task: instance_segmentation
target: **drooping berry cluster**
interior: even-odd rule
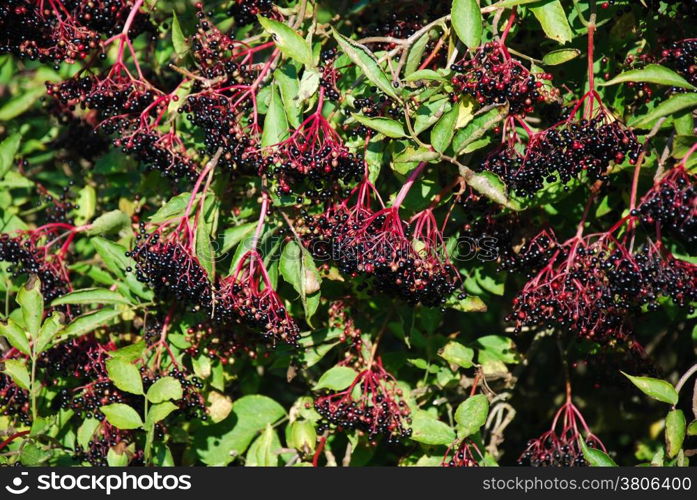
[[[632,165],[637,162],[640,151],[640,146],[633,133],[616,121],[611,121],[606,113],[602,112],[590,120],[584,119],[577,120],[570,116],[567,120],[544,131],[532,135],[524,151],[520,151],[519,145],[511,142],[506,143],[487,156],[482,165],[482,169],[496,174],[506,183],[508,187],[520,195],[532,197],[548,183],[560,180],[564,185],[584,172],[590,181],[606,178],[611,163],[622,163],[627,157]]]
[[[10,53],[17,57],[48,63],[73,62],[87,58],[89,53],[101,48],[102,36],[112,36],[122,30],[135,4],[135,0],[6,0],[0,7],[0,54]],[[134,36],[146,30],[154,31],[146,13],[139,9],[129,27],[129,35]]]
[[[31,421],[29,392],[16,384],[9,375],[0,372],[0,414],[7,416],[21,424],[28,425]],[[11,358],[4,357],[3,361]]]
[[[144,452],[138,449],[133,452],[129,450],[134,441],[134,432],[127,430],[121,430],[110,424],[106,421],[101,421],[88,443],[86,447],[76,443],[74,457],[80,462],[86,462],[93,466],[107,466],[108,462],[107,458],[110,448],[117,448],[121,453],[126,453],[129,458],[128,462],[130,466],[144,465]]]
[[[512,58],[503,44],[496,42],[489,42],[479,47],[475,52],[469,53],[460,61],[452,65],[451,69],[457,73],[452,79],[452,84],[456,89],[469,95],[482,105],[502,105],[508,103],[510,114],[524,115],[532,112],[535,104],[546,99],[546,93],[542,82],[518,61]],[[544,74],[539,78],[550,79],[550,75]]]
[[[300,331],[297,325],[283,304],[282,300],[274,290],[261,256],[257,251],[253,250],[246,253],[239,262],[234,272],[220,282],[214,312],[214,318],[223,323],[241,323],[256,331],[260,332],[263,339],[275,345],[279,341],[294,345],[299,341]]]
[[[642,222],[649,226],[655,226],[659,234],[671,233],[689,245],[697,244],[697,176],[687,173],[682,164],[671,170],[655,184],[653,188],[643,197],[636,211]]]
[[[45,301],[49,303],[54,299],[70,291],[71,287],[65,260],[65,254],[66,244],[59,252],[46,244],[47,237],[56,237],[60,235],[60,229],[65,228],[72,229],[72,226],[65,224],[52,224],[41,229],[17,232],[15,236],[7,234],[0,234],[0,261],[12,263],[8,271],[13,278],[22,275],[36,275],[41,283],[41,291]],[[69,236],[65,243],[71,242]]]
[[[359,373],[347,389],[337,392],[331,391],[315,400],[314,407],[322,418],[318,427],[319,432],[330,429],[341,432],[357,430],[366,434],[369,440],[376,440],[380,437],[386,438],[388,443],[396,443],[411,436],[410,419],[410,410],[403,398],[403,394],[393,376],[385,370],[379,357],[370,366]]]
[[[583,439],[588,447],[605,451],[604,445],[590,430],[581,413],[569,398],[566,402],[557,412],[554,418],[550,429],[537,438],[529,441],[525,450],[518,460],[518,464],[537,467],[547,466],[562,467],[587,466],[588,463],[583,454],[580,442]]]
[[[88,334],[61,343],[43,352],[38,359],[37,366],[46,371],[49,376],[70,376],[84,382],[105,378],[107,373],[105,364],[111,352],[117,349],[113,341],[101,342],[92,334]]]
[[[441,465],[443,467],[478,467],[482,458],[482,454],[477,445],[470,439],[466,438],[461,441],[449,446],[442,460]]]
[[[261,14],[268,17],[274,7],[274,2],[271,0],[233,0],[231,5],[228,11],[228,15],[235,19],[236,24],[239,26],[243,26],[251,23],[257,21],[257,15]]]
[[[363,274],[370,279],[375,289],[401,298],[411,303],[422,303],[429,306],[442,306],[459,285],[459,274],[448,258],[442,243],[442,238],[431,209],[417,215],[410,226],[400,219],[396,206],[373,211],[370,206],[371,191],[375,188],[364,180],[346,200],[332,206],[319,216],[305,215],[302,230],[305,244],[316,259],[320,261],[334,260],[341,272],[353,277]]]
[[[691,85],[697,85],[697,39],[692,38],[677,41],[672,43],[669,48],[663,50],[661,54],[661,63],[669,67],[685,78]],[[684,91],[684,89],[674,88],[673,91]]]

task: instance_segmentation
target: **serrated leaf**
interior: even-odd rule
[[[390,97],[399,99],[391,82],[380,67],[373,53],[366,47],[356,42],[345,37],[332,28],[333,35],[342,50],[354,64],[356,64],[368,80]]]
[[[285,140],[289,134],[289,129],[288,122],[281,97],[276,85],[271,85],[271,97],[269,107],[264,120],[264,125],[261,138],[261,147],[267,147],[277,144]]]
[[[626,82],[642,82],[651,83],[694,90],[696,88],[677,73],[667,67],[656,64],[649,64],[642,68],[625,71],[608,81],[598,85],[603,86],[608,86]]]
[[[370,128],[379,132],[388,137],[395,138],[400,138],[405,136],[404,128],[400,122],[389,118],[379,117],[373,118],[358,114],[352,114],[353,118],[360,123]]]
[[[427,412],[421,410],[417,410],[413,413],[411,426],[412,432],[411,439],[418,442],[431,445],[449,445],[456,439],[456,435],[452,428],[437,419]]]
[[[77,431],[77,443],[84,448],[88,447],[89,443],[100,424],[99,420],[95,418],[86,418],[79,427]]]
[[[483,27],[483,21],[479,5],[477,0],[453,0],[451,12],[452,25],[458,37],[468,48],[472,49],[478,47],[481,42]]]
[[[155,223],[167,221],[183,215],[191,197],[191,192],[185,192],[171,198],[152,215],[149,219],[150,222]],[[197,199],[194,203],[200,199],[200,194],[196,194]]]
[[[696,436],[697,434],[697,419],[691,422],[687,427],[686,433],[690,436]]]
[[[40,290],[41,284],[39,280],[36,276],[30,276],[26,284],[20,287],[16,300],[21,307],[23,321],[28,333],[31,338],[36,338],[42,323],[44,304],[43,297]]]
[[[486,422],[489,410],[489,403],[487,398],[482,394],[478,394],[470,397],[458,406],[455,412],[454,418],[457,426],[458,437],[462,439],[476,433]]]
[[[540,2],[540,5],[531,6],[530,9],[541,24],[543,30],[548,38],[555,40],[562,44],[565,44],[573,39],[573,34],[563,7],[559,0],[548,0]]]
[[[54,311],[50,316],[45,319],[39,332],[34,348],[35,355],[38,355],[45,351],[47,347],[51,344],[53,340],[63,327],[64,319],[64,315],[58,311]]]
[[[223,255],[240,243],[253,233],[256,227],[256,221],[239,225],[236,225],[225,230],[222,236],[222,244],[218,255]]]
[[[25,363],[23,360],[15,359],[9,359],[4,361],[4,372],[11,377],[18,386],[25,390],[29,390],[31,383],[30,376]]]
[[[143,385],[139,369],[134,365],[119,357],[108,359],[106,363],[106,367],[109,378],[117,388],[130,393],[139,395],[143,395]]]
[[[638,388],[644,393],[654,399],[673,405],[677,404],[678,398],[678,394],[673,386],[666,381],[649,377],[632,376],[624,372],[620,372],[624,375]]]
[[[108,321],[120,315],[120,311],[108,308],[104,308],[94,312],[80,316],[74,320],[60,332],[60,338],[61,340],[72,337],[80,336],[90,332],[98,328],[106,325]]]
[[[0,122],[6,122],[21,115],[33,106],[45,92],[45,88],[41,85],[24,91],[11,98],[0,107]]]
[[[18,326],[15,322],[10,319],[7,323],[0,323],[0,334],[6,338],[12,347],[16,348],[17,350],[26,355],[30,355],[30,349],[29,340],[26,335],[25,330]]]
[[[450,144],[455,133],[455,126],[460,110],[460,106],[453,106],[450,110],[442,116],[434,126],[430,135],[431,144],[436,151],[443,153]]]
[[[174,411],[178,410],[178,407],[170,401],[165,401],[151,406],[146,417],[146,424],[149,428],[158,422],[163,420],[169,416]]]
[[[580,50],[572,48],[564,48],[560,49],[554,50],[545,55],[542,60],[545,65],[550,65],[550,66],[563,64],[577,57],[581,54]]]
[[[119,293],[108,289],[100,288],[91,288],[87,289],[77,290],[52,300],[51,306],[55,306],[67,304],[126,304],[131,305],[130,301]]]
[[[666,421],[665,437],[666,443],[666,453],[671,458],[675,457],[682,448],[686,433],[686,419],[682,410],[674,409],[667,414]]]
[[[116,209],[105,213],[96,218],[90,225],[90,227],[86,232],[86,234],[91,236],[115,233],[130,226],[131,220],[127,214],[120,210]]]
[[[101,406],[100,411],[105,415],[108,422],[119,429],[126,430],[139,428],[143,426],[142,420],[138,413],[129,405],[121,403],[114,403],[109,405]]]
[[[295,99],[300,107],[306,101],[316,94],[319,87],[321,76],[317,70],[311,69],[304,72],[299,84],[297,95]]]
[[[10,170],[14,163],[14,159],[19,149],[21,141],[21,134],[15,133],[5,138],[0,144],[0,179],[4,178],[6,173]]]
[[[189,49],[186,39],[182,31],[176,12],[172,10],[172,42],[173,46],[177,59],[181,59],[185,56]]]
[[[286,57],[289,57],[308,67],[314,67],[314,59],[312,50],[308,42],[289,26],[280,22],[258,15],[258,19],[262,27],[268,32],[272,34],[276,45]]]
[[[477,296],[469,295],[463,299],[457,299],[456,297],[452,297],[446,301],[445,306],[452,309],[463,312],[485,312],[487,308],[486,304]]]
[[[293,61],[289,61],[274,72],[274,80],[278,86],[281,96],[288,121],[293,128],[299,127],[301,123],[301,114],[300,103],[297,98],[300,86],[298,78],[298,74],[296,66]]]
[[[410,75],[417,71],[423,57],[423,55],[430,39],[429,33],[425,33],[412,44],[408,54],[404,72],[405,76],[408,80]]]
[[[97,197],[95,188],[90,185],[86,185],[80,189],[77,201],[78,209],[76,210],[75,221],[76,225],[83,225],[95,215]]]
[[[661,117],[667,116],[687,108],[693,108],[697,107],[697,93],[684,93],[682,94],[674,95],[659,104],[651,111],[645,115],[636,117],[628,123],[628,127],[641,128],[650,128],[650,124]]]
[[[276,431],[268,424],[260,435],[252,442],[247,452],[245,466],[258,467],[273,467],[278,466],[279,458],[279,452],[281,445],[279,437]]]
[[[599,467],[615,467],[618,465],[606,453],[598,449],[590,447],[586,444],[584,439],[580,438],[578,441],[581,447],[584,457],[590,466]]]
[[[450,341],[441,349],[440,349],[438,354],[447,361],[452,364],[454,364],[464,368],[469,368],[473,365],[474,351],[470,348],[463,345],[455,341]]]
[[[355,379],[358,374],[354,369],[344,366],[334,366],[322,374],[320,378],[313,388],[314,390],[325,389],[330,389],[336,391],[340,391],[348,388]]]
[[[283,277],[299,294],[304,307],[306,318],[309,322],[316,309],[316,302],[319,298],[318,294],[321,283],[321,277],[312,257],[306,249],[295,241],[292,240],[287,243],[282,252],[279,265],[280,272]]]
[[[182,398],[183,394],[183,390],[180,381],[173,377],[169,376],[165,376],[157,380],[147,391],[146,396],[149,401],[153,403],[160,403],[169,400],[178,400]]]

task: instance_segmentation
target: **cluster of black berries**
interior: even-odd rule
[[[315,399],[314,408],[322,418],[318,425],[318,433],[331,429],[341,432],[359,431],[366,434],[369,440],[374,441],[381,437],[385,438],[388,443],[397,443],[411,436],[413,430],[409,427],[411,423],[410,410],[403,398],[402,390],[398,388],[392,376],[384,371],[379,359],[374,368],[360,373],[348,389],[340,392],[331,392]],[[357,385],[362,389],[357,399],[353,397],[353,390]]]
[[[479,467],[479,462],[482,458],[482,454],[476,444],[472,440],[465,438],[459,444],[457,443],[453,446],[449,447],[441,463],[442,467]]]
[[[19,423],[27,425],[31,422],[30,407],[30,400],[28,391],[19,387],[10,376],[4,373],[0,373],[0,411],[2,415],[10,417]]]
[[[565,184],[583,172],[593,181],[606,178],[611,162],[620,163],[628,157],[630,164],[635,164],[639,156],[641,147],[633,133],[616,121],[608,123],[602,114],[590,120],[569,121],[534,135],[530,140],[524,152],[519,152],[514,145],[506,145],[492,152],[482,164],[482,169],[496,174],[506,183],[509,188],[522,196],[532,197],[548,183],[558,180]]]
[[[660,62],[669,67],[682,76],[692,85],[697,85],[697,39],[687,39],[674,42],[668,48],[663,50]],[[677,89],[676,87],[675,91],[684,91],[684,89]]]
[[[57,0],[51,3],[38,0],[6,0],[0,7],[0,54],[9,53],[21,58],[57,64],[63,61],[72,62],[86,58],[89,53],[100,48],[102,36],[107,37],[121,32],[134,4],[134,0]],[[129,31],[129,36],[134,36],[146,30],[154,33],[155,29],[149,21],[146,13],[139,11],[134,18]]]
[[[183,148],[177,147],[178,143],[173,142],[170,135],[163,135],[155,131],[146,131],[144,132],[136,132],[129,136],[125,136],[114,140],[114,145],[121,148],[123,152],[132,156],[147,169],[156,171],[173,180],[182,179],[196,180],[197,176],[197,164],[191,159]]]
[[[675,235],[688,245],[694,245],[697,241],[697,176],[688,173],[680,166],[673,169],[665,176],[642,198],[641,202],[633,215],[638,215],[644,224],[660,228],[661,233],[669,232]]]
[[[51,194],[42,186],[38,186],[37,189],[40,195],[40,200],[41,206],[45,206],[44,215],[44,219],[45,223],[64,223],[72,225],[74,221],[69,215],[72,210],[80,208],[71,199],[70,186],[65,186],[58,198]]]
[[[362,274],[368,278],[376,290],[401,298],[412,304],[421,303],[428,306],[442,306],[460,285],[459,274],[453,265],[440,254],[443,248],[435,248],[420,240],[422,248],[417,252],[414,241],[409,235],[410,228],[399,217],[394,209],[386,209],[378,213],[363,210],[351,211],[343,204],[339,204],[316,217],[305,213],[300,231],[307,248],[319,262],[334,261],[342,273],[352,277]]]
[[[558,244],[557,240],[546,231],[543,231],[524,243],[517,251],[513,251],[511,247],[503,246],[510,250],[502,254],[499,263],[499,269],[508,272],[519,271],[524,272],[527,279],[531,278],[546,264],[551,260],[553,256],[558,250],[563,256],[566,250]]]
[[[108,466],[107,456],[110,449],[118,447],[122,448],[122,451],[130,455],[129,465],[132,466],[144,465],[144,452],[141,450],[137,450],[133,453],[127,450],[128,446],[133,443],[133,431],[121,430],[111,425],[107,421],[102,421],[85,448],[78,444],[75,445],[74,458],[80,462],[86,462],[93,466]]]
[[[175,367],[164,373],[160,372],[152,373],[148,371],[144,366],[140,370],[143,383],[144,391],[147,392],[150,386],[165,376],[173,377],[180,382],[183,392],[181,398],[173,402],[188,418],[198,418],[202,420],[207,420],[206,406],[203,397],[199,391],[203,388],[203,384],[199,378],[195,376],[191,377],[184,371]]]
[[[236,24],[239,26],[243,26],[257,21],[257,14],[267,15],[273,8],[275,3],[271,0],[232,0],[232,4],[228,10],[228,15],[235,19]]]
[[[283,304],[282,300],[272,286],[262,259],[257,251],[249,251],[243,257],[232,274],[220,282],[214,312],[214,320],[223,324],[242,324],[253,330],[260,333],[263,340],[273,345],[280,341],[296,347],[300,336],[300,329]]]
[[[107,373],[105,364],[110,352],[116,350],[116,345],[110,341],[105,343],[98,341],[94,335],[88,334],[58,344],[43,352],[38,359],[37,366],[45,371],[51,377],[59,376],[72,377],[84,382],[106,378]]]
[[[205,270],[194,255],[180,243],[160,240],[160,234],[156,232],[146,237],[142,237],[134,250],[128,253],[136,262],[135,274],[138,280],[151,286],[159,298],[170,297],[185,304],[189,304],[196,310],[210,307],[212,296],[212,285]]]
[[[510,114],[524,115],[533,111],[534,104],[546,99],[546,93],[543,89],[543,83],[532,74],[519,62],[511,57],[505,47],[501,43],[489,42],[480,47],[476,52],[469,54],[462,60],[452,65],[451,69],[457,73],[452,79],[453,86],[460,91],[472,96],[477,102],[483,105],[502,105],[508,102]],[[542,78],[548,79],[552,76],[543,73]]]
[[[50,303],[54,299],[67,293],[70,289],[70,284],[67,278],[67,271],[60,255],[54,252],[49,251],[46,247],[38,246],[34,239],[27,235],[12,236],[7,234],[0,234],[0,261],[8,262],[12,264],[8,269],[8,273],[13,277],[21,275],[37,275],[41,283],[41,291],[46,303]]]
[[[631,314],[638,314],[644,307],[652,311],[659,309],[662,298],[669,297],[678,306],[692,309],[697,297],[697,266],[664,254],[659,247],[649,243],[633,254],[619,243],[609,243],[605,238],[592,243],[574,238],[563,245],[566,250],[557,249],[545,267],[529,280],[520,294],[513,300],[513,312],[507,317],[507,321],[514,321],[518,332],[522,326],[542,325],[547,326],[558,325],[582,338],[604,343],[631,342],[627,321]]]
[[[212,92],[203,92],[193,96],[189,96],[179,111],[187,114],[187,119],[194,125],[200,128],[203,132],[204,153],[214,154],[220,147],[222,151],[218,165],[230,172],[255,175],[264,169],[266,162],[260,153],[258,141],[252,135],[241,121],[240,112],[252,106],[251,98],[247,98],[237,107],[232,106],[236,98]]]
[[[107,152],[110,142],[107,137],[99,133],[95,126],[90,124],[85,120],[74,116],[72,112],[60,112],[58,117],[61,125],[61,133],[52,144],[56,149],[65,150],[72,157],[84,158],[91,161]],[[65,157],[64,153],[60,156]]]

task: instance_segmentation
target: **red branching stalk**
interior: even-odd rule
[[[606,451],[605,447],[598,437],[591,432],[582,414],[572,402],[571,395],[567,394],[566,401],[555,415],[550,429],[537,438],[528,442],[526,449],[518,460],[518,463],[535,466],[550,466],[561,467],[584,466],[588,464],[584,457],[581,446],[582,439],[588,447]]]
[[[359,373],[349,387],[342,391],[334,392],[318,397],[315,402],[315,408],[323,418],[320,424],[320,432],[330,429],[341,431],[357,430],[366,434],[369,440],[374,441],[381,436],[386,437],[389,442],[397,442],[411,435],[410,422],[410,410],[403,398],[403,394],[394,377],[385,370],[379,357]]]
[[[461,440],[449,445],[446,451],[441,462],[441,467],[478,467],[480,463],[483,459],[483,455],[475,442],[468,438]]]

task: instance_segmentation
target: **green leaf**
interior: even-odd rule
[[[454,364],[464,368],[469,368],[473,365],[472,361],[474,356],[474,350],[455,341],[449,341],[444,347],[440,349],[438,354],[447,361],[452,364]]]
[[[60,336],[61,340],[72,337],[81,336],[105,325],[110,320],[120,315],[120,311],[108,308],[104,308],[94,312],[80,316],[74,320],[60,332]]]
[[[628,123],[628,127],[641,128],[650,128],[650,124],[661,117],[667,116],[687,108],[693,108],[697,107],[697,93],[685,93],[672,96],[658,105],[651,111],[645,115],[636,117]]]
[[[667,67],[656,64],[650,64],[642,68],[626,71],[606,82],[598,84],[601,86],[607,86],[625,82],[644,82],[683,88],[693,90],[696,88],[681,76]]]
[[[299,85],[297,69],[294,62],[289,62],[278,68],[274,73],[274,80],[278,86],[281,96],[288,121],[293,128],[298,128],[301,123],[301,109],[297,97],[299,93]],[[305,75],[302,76],[305,80]],[[317,83],[320,83],[318,78]]]
[[[247,452],[245,466],[258,467],[274,467],[279,465],[279,452],[281,445],[279,437],[276,431],[268,423],[260,436],[252,442]]]
[[[483,27],[483,21],[479,5],[477,0],[453,0],[451,13],[452,25],[458,37],[468,48],[472,49],[478,47],[481,42]]]
[[[601,450],[590,447],[586,444],[584,439],[580,438],[578,441],[581,447],[585,459],[586,459],[590,466],[599,467],[615,467],[618,465],[606,453]]]
[[[447,300],[445,306],[452,309],[463,312],[483,312],[487,311],[487,305],[477,296],[468,295],[465,299],[458,299],[454,296],[453,296]]]
[[[666,451],[669,457],[671,458],[675,457],[682,448],[686,433],[686,419],[682,410],[674,409],[667,414],[666,421],[665,437],[666,441]]]
[[[20,458],[20,463],[24,466],[28,466],[32,467],[39,466],[43,464],[53,456],[50,450],[45,449],[34,443],[29,443],[21,449]]]
[[[56,335],[60,332],[63,327],[65,317],[63,314],[57,311],[53,311],[51,315],[45,319],[39,333],[34,347],[35,355],[37,355],[45,351],[49,346]]]
[[[191,197],[191,192],[185,192],[171,198],[152,215],[149,219],[149,221],[154,223],[167,221],[183,215]],[[200,193],[195,197],[200,199]]]
[[[201,461],[208,465],[227,465],[238,456],[242,455],[256,435],[269,424],[273,424],[287,414],[284,408],[268,397],[260,395],[247,395],[234,402],[231,415],[221,422],[200,428],[194,436],[194,447]]]
[[[563,64],[575,58],[581,54],[580,50],[572,48],[563,48],[561,49],[554,50],[546,54],[543,58],[543,63],[550,66]]]
[[[351,385],[358,375],[358,373],[352,368],[345,366],[334,366],[322,374],[320,378],[313,388],[313,390],[325,389],[330,389],[336,391],[340,391],[346,389]]]
[[[299,106],[306,101],[317,94],[321,78],[321,74],[315,69],[309,69],[304,71],[299,84],[297,95],[295,99]]]
[[[313,422],[309,420],[296,420],[296,421],[289,423],[285,431],[287,445],[290,447],[300,451],[312,452],[315,450],[317,438],[317,433]]]
[[[392,138],[400,138],[405,136],[404,128],[400,122],[389,118],[379,117],[373,118],[358,114],[353,114],[352,117],[362,124],[381,133],[386,136]]]
[[[114,403],[100,407],[101,412],[105,415],[108,422],[119,429],[125,430],[141,428],[143,424],[142,420],[138,413],[129,405],[121,403]]]
[[[547,37],[557,41],[563,45],[573,39],[573,33],[567,19],[563,6],[559,0],[545,0],[534,6],[529,7],[540,23]]]
[[[56,306],[66,304],[132,304],[129,300],[123,296],[118,292],[103,288],[90,288],[88,289],[76,290],[53,300],[50,306]]]
[[[199,263],[208,274],[209,275],[213,275],[213,265],[215,261],[215,256],[211,240],[211,236],[210,232],[211,228],[210,224],[201,220],[196,229],[196,257]]]
[[[14,159],[19,149],[22,134],[16,133],[5,138],[0,144],[0,179],[4,178],[5,174],[9,171],[14,164]]]
[[[149,401],[153,403],[160,403],[169,400],[180,400],[183,396],[183,391],[180,381],[173,377],[169,376],[165,376],[157,380],[148,390],[146,396]]]
[[[648,377],[632,376],[624,372],[620,372],[624,375],[637,387],[648,396],[659,401],[674,405],[678,403],[678,394],[673,386],[669,383],[663,380]]]
[[[236,225],[223,231],[221,248],[218,255],[224,255],[247,237],[253,233],[257,223],[253,222],[244,224]]]
[[[458,116],[460,110],[460,106],[454,106],[440,118],[431,131],[430,138],[431,144],[436,151],[443,153],[450,144],[455,133],[455,126]]]
[[[21,92],[4,103],[0,108],[0,122],[6,122],[21,115],[32,107],[45,92],[45,87],[42,85]]]
[[[135,269],[135,261],[130,257],[126,257],[126,250],[123,246],[98,236],[91,238],[92,244],[106,266],[108,270],[118,277],[123,278],[129,290],[138,296],[147,300],[151,300],[153,295],[152,291],[145,288],[145,285],[137,279],[135,273],[130,272],[126,273],[127,268]]]
[[[119,357],[107,360],[106,367],[109,378],[117,388],[130,393],[139,395],[143,395],[143,385],[139,369],[134,365]]]
[[[429,69],[423,69],[414,71],[408,75],[405,79],[405,81],[422,81],[420,80],[435,81],[445,82],[449,81],[442,75],[436,71]]]
[[[76,225],[83,225],[95,215],[97,198],[96,191],[91,185],[86,185],[80,189],[77,204],[79,208],[76,211],[75,221]]]
[[[107,465],[110,467],[123,467],[127,466],[129,462],[129,458],[127,452],[119,452],[116,447],[109,447],[107,454]]]
[[[276,45],[286,57],[289,57],[308,67],[314,67],[314,59],[312,50],[308,42],[289,26],[280,22],[258,15],[258,19],[263,28],[273,36]]]
[[[3,371],[12,378],[17,385],[25,390],[29,390],[31,383],[31,379],[24,360],[14,359],[9,359],[4,361],[5,366]]]
[[[512,339],[499,335],[487,335],[477,339],[476,342],[480,349],[478,357],[479,363],[495,360],[508,364],[518,363],[519,357],[515,349],[515,345]]]
[[[356,42],[345,37],[332,28],[333,35],[342,50],[354,64],[356,64],[368,80],[390,97],[398,99],[397,95],[391,81],[383,71],[373,53],[366,47]]]
[[[40,290],[41,284],[39,280],[36,276],[31,276],[25,285],[20,288],[16,299],[21,308],[24,325],[27,329],[28,333],[31,338],[36,338],[42,323],[44,304],[43,298]]]
[[[412,45],[409,51],[405,66],[404,75],[408,81],[410,75],[418,70],[426,48],[430,39],[429,33],[425,33],[417,39]]]
[[[112,233],[116,233],[121,230],[129,227],[131,220],[127,214],[120,210],[116,209],[105,213],[96,218],[90,225],[90,228],[85,233],[90,236],[107,234]]]
[[[165,401],[151,406],[146,417],[146,426],[151,427],[158,422],[163,420],[169,416],[173,412],[179,409],[176,405],[169,401]]]
[[[276,85],[271,85],[271,97],[269,107],[265,117],[261,140],[261,147],[267,147],[277,144],[285,140],[289,134],[289,126],[281,96]]]
[[[485,113],[475,117],[469,124],[462,129],[458,131],[453,139],[453,148],[459,155],[463,152],[467,146],[479,139],[505,117],[505,109],[501,107],[497,107]]]
[[[437,419],[427,412],[421,410],[417,410],[413,413],[411,426],[412,432],[411,439],[418,442],[431,445],[449,445],[456,439],[456,435],[452,428]]]
[[[315,301],[319,298],[318,294],[321,283],[321,277],[312,257],[306,249],[295,241],[291,240],[286,244],[281,255],[279,267],[284,280],[291,284],[295,290],[299,293],[303,304],[307,320],[310,320],[316,309]]]
[[[489,410],[489,403],[487,398],[482,394],[478,394],[470,397],[458,406],[455,412],[454,419],[457,424],[458,438],[464,438],[477,432],[486,422]]]
[[[89,443],[100,424],[99,420],[95,418],[86,418],[79,427],[77,431],[77,435],[76,439],[78,444],[84,448],[88,447]]]
[[[27,337],[25,330],[18,326],[11,318],[7,323],[0,323],[0,334],[6,338],[12,347],[16,348],[17,350],[26,355],[30,355],[31,350],[30,349],[29,340]]]
[[[172,14],[172,42],[177,59],[181,59],[185,56],[189,49],[186,39],[182,31],[178,17],[175,11],[173,9]]]
[[[691,422],[687,427],[687,432],[686,430],[687,435],[692,436],[696,436],[697,434],[697,419]]]

